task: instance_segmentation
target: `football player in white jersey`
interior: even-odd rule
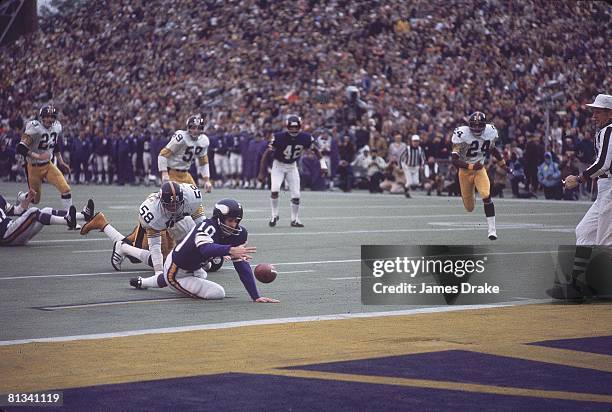
[[[486,156],[490,153],[497,159],[500,166],[504,167],[505,163],[495,145],[498,134],[493,124],[487,124],[485,114],[481,112],[475,112],[469,116],[469,125],[459,127],[454,130],[452,138],[453,147],[452,156],[452,164],[458,168],[458,173],[462,197],[465,209],[469,212],[474,211],[475,201],[475,189],[477,189],[484,203],[484,209],[488,225],[488,236],[490,240],[497,240],[494,205],[490,195],[490,182],[484,164]]]
[[[81,229],[81,234],[85,235],[92,230],[97,229],[105,233],[114,243],[111,262],[116,271],[120,271],[122,262],[126,256],[134,263],[145,262],[154,268],[156,274],[163,273],[163,262],[166,255],[172,250],[175,242],[180,242],[193,227],[204,220],[205,216],[202,212],[201,191],[194,185],[170,181],[162,184],[160,191],[150,194],[139,207],[139,225],[127,238],[109,223],[103,213],[99,212]]]
[[[192,162],[197,158],[197,164],[198,174],[204,182],[203,188],[208,194],[212,189],[208,160],[208,156],[209,138],[203,133],[204,127],[204,119],[198,115],[191,115],[186,122],[186,130],[177,130],[168,143],[160,152],[158,159],[158,168],[161,174],[162,182],[171,180],[176,182],[197,185],[189,172]]]
[[[71,169],[64,161],[59,150],[58,142],[62,132],[62,125],[57,119],[58,113],[56,108],[50,104],[40,108],[38,119],[27,122],[25,131],[16,149],[17,153],[24,156],[27,162],[27,177],[28,185],[36,194],[32,202],[37,205],[40,201],[42,183],[44,179],[55,186],[60,193],[64,209],[68,210],[72,204],[71,189],[64,177],[63,172],[67,172]],[[53,162],[54,156],[57,160],[57,167]]]

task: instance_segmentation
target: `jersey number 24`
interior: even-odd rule
[[[479,140],[474,140],[470,145],[470,146],[466,154],[467,157],[469,158],[477,156],[477,153],[479,149]],[[482,147],[480,147],[481,152],[486,155],[487,154],[490,147],[491,142],[490,140],[486,140],[482,142]]]

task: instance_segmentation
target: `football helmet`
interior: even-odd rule
[[[58,115],[57,110],[53,105],[46,105],[42,107],[41,108],[39,112],[39,119],[42,123],[44,127],[48,128],[52,126],[54,121],[56,120]],[[53,120],[49,121],[45,119],[49,118],[50,116]]]
[[[186,123],[186,126],[188,131],[192,137],[198,136],[200,134],[204,131],[204,119],[199,115],[190,115]],[[192,129],[197,130],[196,132],[192,132]]]
[[[300,132],[302,125],[302,120],[299,116],[295,115],[290,115],[286,118],[286,122],[285,125],[288,132],[291,136],[295,136]]]
[[[480,112],[473,112],[469,117],[468,125],[472,133],[476,136],[481,136],[485,129],[486,125],[486,117],[484,113]]]
[[[242,230],[239,225],[243,215],[243,209],[240,203],[232,199],[223,199],[215,204],[213,212],[213,218],[216,218],[223,234],[227,236],[235,235],[239,234]],[[226,224],[225,221],[229,217],[236,218],[237,224],[235,228]]]
[[[173,181],[168,181],[161,186],[160,195],[160,199],[163,211],[168,219],[171,219],[175,221],[179,220],[182,216],[185,204],[184,195],[181,186],[177,183]]]

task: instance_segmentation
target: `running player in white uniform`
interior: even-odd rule
[[[45,180],[55,186],[60,193],[64,209],[68,210],[72,203],[71,190],[62,172],[69,172],[69,168],[62,158],[58,143],[62,133],[62,125],[57,119],[58,113],[56,108],[50,104],[40,109],[38,120],[32,120],[28,122],[21,140],[16,149],[17,154],[23,155],[27,162],[27,175],[28,185],[36,194],[32,202],[36,204],[40,203],[42,182]],[[57,167],[53,162],[54,155],[57,160]]]
[[[469,116],[469,126],[458,127],[453,133],[452,140],[453,145],[452,162],[458,169],[461,193],[465,209],[469,212],[474,211],[475,201],[475,189],[477,189],[483,201],[485,214],[487,218],[488,230],[488,236],[490,240],[497,240],[495,221],[495,211],[493,202],[490,196],[490,182],[484,164],[486,156],[490,153],[497,158],[501,167],[506,166],[501,155],[494,145],[498,135],[497,131],[492,124],[487,124],[485,115],[481,112],[476,112]]]
[[[186,125],[188,130],[177,130],[168,143],[160,152],[158,159],[158,168],[161,174],[162,182],[171,180],[176,182],[197,185],[189,172],[192,162],[197,159],[198,170],[198,174],[202,179],[204,183],[204,189],[208,194],[212,189],[208,160],[208,156],[209,138],[203,133],[204,127],[204,119],[197,115],[193,115],[188,118]]]

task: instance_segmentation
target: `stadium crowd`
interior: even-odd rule
[[[489,164],[494,195],[502,195],[506,185],[516,197],[535,196],[541,189],[547,198],[578,198],[581,193],[562,193],[561,178],[587,166],[594,159],[593,128],[583,104],[602,90],[610,90],[611,70],[607,52],[612,44],[611,8],[605,1],[577,2],[479,0],[449,4],[447,0],[383,1],[185,1],[170,4],[162,0],[104,1],[92,0],[69,15],[55,14],[40,20],[41,30],[0,50],[0,176],[18,180],[21,168],[13,152],[28,118],[33,118],[42,104],[52,102],[60,110],[64,133],[60,148],[70,162],[73,182],[139,183],[157,175],[156,154],[191,113],[204,113],[211,142],[211,175],[221,185],[256,187],[257,163],[272,131],[279,129],[286,113],[300,113],[308,130],[318,137],[331,166],[332,182],[320,178],[315,156],[305,155],[300,168],[304,185],[322,191],[334,184],[347,191],[355,187],[394,191],[403,178],[396,151],[418,134],[427,159],[420,172],[426,191],[457,193],[455,172],[449,165],[451,132],[473,111],[483,111],[498,130],[510,171]],[[227,167],[223,159],[233,153],[242,155],[242,170]],[[590,185],[579,189],[587,194]]]

